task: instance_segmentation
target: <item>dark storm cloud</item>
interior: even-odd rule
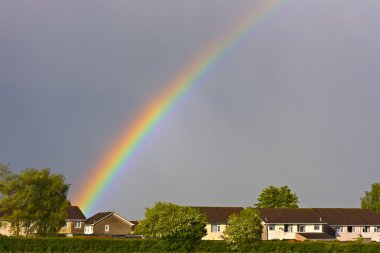
[[[118,182],[110,198],[99,206],[100,210],[113,209],[130,218],[142,218],[145,207],[157,201],[169,201],[189,205],[252,205],[260,190],[270,184],[288,185],[298,193],[302,206],[339,207],[356,207],[365,190],[379,178],[380,120],[377,111],[379,107],[379,36],[376,29],[380,4],[376,1],[341,1],[291,1],[264,22],[256,33],[242,43],[204,79],[201,85],[185,96],[170,115],[165,119],[144,144]],[[168,81],[212,41],[226,33],[255,4],[250,1],[166,1],[1,1],[0,6],[0,99],[1,130],[0,162],[10,162],[16,170],[32,167],[51,167],[55,172],[64,174],[71,185],[71,196],[80,190],[92,167],[117,137],[156,93],[164,88]]]

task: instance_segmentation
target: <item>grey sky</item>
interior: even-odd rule
[[[355,1],[351,0],[292,0],[259,26],[257,32],[237,47],[213,69],[202,83],[182,100],[147,140],[114,186],[107,199],[97,206],[97,211],[115,210],[128,219],[143,218],[145,209],[158,201],[168,201],[186,205],[248,206],[253,204],[261,190],[270,185],[287,185],[299,195],[301,207],[358,207],[365,190],[380,178],[380,119],[378,111],[380,104],[380,50],[379,17],[380,2],[376,0]],[[9,163],[17,171],[30,167],[40,168],[49,167],[56,173],[64,174],[71,186],[69,197],[81,190],[82,182],[90,177],[92,168],[124,128],[135,119],[140,109],[201,51],[217,38],[228,32],[258,1],[244,0],[224,1],[219,0],[101,1],[88,0],[42,1],[5,1],[0,1],[0,162]]]

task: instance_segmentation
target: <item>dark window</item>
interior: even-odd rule
[[[284,231],[287,232],[293,232],[293,228],[292,225],[286,224],[284,228]]]
[[[221,228],[220,225],[216,224],[212,224],[211,227],[211,232],[220,232]]]
[[[362,232],[366,233],[369,232],[370,232],[370,227],[369,226],[365,226],[362,228]]]

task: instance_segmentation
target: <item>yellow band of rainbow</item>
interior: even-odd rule
[[[79,194],[74,196],[73,203],[80,206],[86,215],[93,211],[97,203],[105,193],[114,179],[120,171],[124,170],[131,157],[136,151],[144,139],[148,137],[157,124],[163,119],[168,112],[188,91],[192,87],[200,81],[210,69],[238,44],[247,37],[268,17],[287,2],[287,0],[260,0],[260,4],[256,5],[252,13],[242,19],[234,29],[228,33],[222,38],[217,40],[204,50],[167,84],[166,89],[152,101],[151,101],[132,124],[126,128],[112,148],[106,151],[99,164],[89,173],[91,175],[83,185]]]

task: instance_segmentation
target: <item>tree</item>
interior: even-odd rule
[[[50,169],[43,169],[40,171],[36,169],[30,168],[23,171],[19,174],[7,177],[7,181],[1,180],[0,185],[0,192],[4,195],[0,200],[0,210],[4,212],[4,219],[11,221],[11,229],[16,236],[20,235],[21,231],[27,235],[34,234],[40,236],[46,236],[56,234],[61,227],[65,224],[65,219],[67,215],[67,208],[68,202],[66,197],[69,187],[64,181],[63,175],[55,175],[50,173]]]
[[[7,181],[8,178],[13,176],[14,174],[9,164],[6,164],[0,163],[0,184],[6,181]]]
[[[255,204],[256,207],[261,208],[298,208],[298,198],[296,194],[291,192],[291,191],[288,187],[288,186],[277,187],[273,186],[269,186],[263,190],[262,191],[258,198],[258,203]]]
[[[242,249],[250,247],[254,242],[261,240],[261,235],[262,231],[261,220],[258,210],[252,207],[244,208],[239,214],[233,214],[229,217],[228,221],[228,225],[229,225],[224,233],[226,240],[233,248],[238,249]]]
[[[8,164],[6,164],[0,163],[0,188],[7,184],[15,175],[11,169],[10,165]],[[0,199],[2,195],[0,190],[0,197]]]
[[[361,207],[367,209],[371,209],[375,211],[376,213],[380,214],[380,183],[373,183],[371,189],[371,191],[365,191],[365,195],[362,199],[361,197]]]
[[[138,224],[138,233],[140,233],[147,238],[156,239],[163,243],[167,249],[176,249],[176,247],[180,247],[190,251],[206,234],[206,227],[207,221],[206,217],[198,208],[179,206],[172,203],[158,202],[151,208],[146,208],[145,218]]]

